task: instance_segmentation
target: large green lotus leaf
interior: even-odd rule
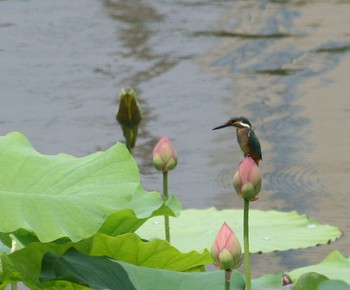
[[[106,256],[132,264],[146,267],[157,268],[179,271],[185,271],[205,265],[213,263],[213,261],[210,253],[206,250],[201,254],[194,251],[187,253],[182,253],[168,243],[164,240],[157,239],[150,242],[143,242],[137,235],[130,233],[114,237],[110,237],[102,234],[98,234],[94,237],[91,250],[89,255],[96,256]]]
[[[318,264],[297,269],[290,272],[289,275],[292,277],[293,281],[297,279],[305,273],[314,272],[327,276],[329,279],[340,280],[350,284],[350,258],[345,258],[339,251],[334,251],[328,255],[323,261]]]
[[[122,262],[118,262],[105,258],[96,259],[96,257],[86,256],[74,250],[70,250],[60,257],[56,257],[51,254],[44,255],[43,262],[47,265],[53,265],[41,274],[41,280],[46,281],[58,279],[65,279],[65,272],[61,266],[70,267],[73,278],[78,274],[80,278],[84,274],[84,281],[89,285],[95,285],[99,279],[99,274],[107,269],[111,269],[117,271],[115,264],[120,265],[125,269],[128,274],[131,281],[136,289],[143,290],[201,290],[224,289],[224,271],[200,272],[193,272],[187,273],[142,267],[136,266]],[[279,274],[271,279],[262,279],[257,281],[253,281],[254,290],[261,290],[265,289],[274,290],[281,289],[281,275]],[[238,290],[245,290],[244,278],[239,272],[233,271],[231,279],[231,289]],[[88,271],[84,272],[82,271],[86,266],[87,263],[94,271],[94,275],[89,275]],[[104,280],[108,284],[113,282],[112,275]],[[96,274],[97,278],[94,277]]]
[[[151,242],[143,242],[136,234],[132,233],[124,234],[117,237],[112,237],[99,233],[94,236],[78,243],[69,242],[61,244],[55,243],[44,243],[34,242],[28,245],[24,248],[9,255],[2,254],[1,258],[0,281],[2,281],[4,287],[10,283],[22,281],[31,288],[41,287],[38,279],[40,274],[42,257],[46,252],[50,252],[60,256],[68,249],[73,247],[77,249],[81,252],[93,256],[103,256],[144,266],[158,268],[170,269],[178,271],[183,271],[192,270],[213,262],[208,250],[201,254],[196,252],[182,253],[180,252],[167,242],[163,240],[155,240]],[[52,289],[46,282],[44,286]]]
[[[39,277],[41,270],[41,262],[44,254],[49,251],[57,255],[61,255],[74,244],[70,242],[60,245],[53,243],[47,243],[45,244],[37,242],[33,242],[26,247],[9,255],[3,254],[1,256],[0,289],[5,289],[7,285],[21,281],[28,287],[31,289],[39,289],[40,287]],[[84,252],[88,251],[90,247],[88,243],[86,242],[75,243],[74,246]],[[42,289],[54,289],[51,284],[53,283],[48,281]],[[61,284],[67,284],[67,282],[61,282]],[[61,289],[71,289],[67,287]]]
[[[116,236],[123,233],[132,232],[136,231],[147,219],[147,218],[142,219],[136,216],[133,210],[126,209],[121,211],[116,212],[110,215],[102,226],[99,230],[99,232],[112,236]],[[181,209],[181,205],[178,199],[174,195],[170,195],[167,201],[158,209],[153,212],[152,216],[162,215],[179,216]],[[132,205],[132,208],[142,209],[146,212],[141,213],[147,216],[149,209],[156,200],[152,200],[147,194],[142,194],[136,199]],[[158,199],[158,195],[154,197]]]
[[[131,282],[128,274],[120,264],[116,263],[111,263],[104,257],[92,257],[79,253],[77,250],[73,249],[68,250],[64,259],[57,258],[54,254],[48,253],[44,255],[42,266],[43,270],[42,277],[45,281],[45,276],[50,276],[51,272],[58,273],[57,279],[63,280],[79,284],[87,285],[92,289],[107,289],[130,290],[136,290],[136,289]],[[91,260],[94,260],[94,265],[91,265]],[[76,258],[77,255],[79,259]]]
[[[327,225],[321,225],[313,219],[309,219],[304,215],[300,215],[295,212],[286,212],[270,211],[250,210],[250,252],[254,253],[259,252],[271,252],[277,250],[281,251],[291,249],[304,248],[321,244],[325,244],[336,239],[341,236],[341,232],[338,228]],[[210,249],[213,242],[223,222],[227,222],[237,235],[243,248],[243,210],[225,210],[219,211],[214,208],[210,208],[205,210],[183,210],[177,219],[170,218],[170,227],[172,240],[172,244],[182,252],[186,252],[190,250],[202,251],[204,249]],[[137,230],[137,233],[144,238],[150,239],[162,237],[163,233],[163,219],[157,217],[150,219]]]
[[[98,152],[81,158],[77,158],[64,154],[50,156],[41,154],[34,149],[29,142],[21,133],[13,132],[0,138],[0,233],[11,233],[23,229],[36,235],[40,241],[47,242],[66,237],[73,241],[77,241],[94,235],[103,224],[109,228],[113,228],[108,222],[108,217],[122,210],[129,209],[134,212],[136,219],[144,219],[156,212],[160,214],[162,209],[163,213],[172,214],[179,210],[179,205],[175,203],[175,208],[170,209],[163,202],[159,193],[145,191],[140,184],[140,179],[136,163],[123,144],[118,143],[104,152]],[[119,218],[123,220],[123,213]]]
[[[185,273],[153,268],[141,267],[121,262],[114,261],[107,258],[97,260],[95,257],[83,257],[84,255],[74,250],[70,250],[60,257],[55,257],[52,255],[46,255],[43,259],[46,265],[52,265],[52,267],[47,267],[48,270],[42,273],[41,278],[44,281],[64,278],[63,273],[58,265],[67,265],[68,260],[76,266],[70,274],[74,275],[77,273],[81,274],[81,271],[87,263],[94,269],[97,276],[99,272],[106,268],[114,269],[113,264],[120,264],[127,272],[130,280],[136,289],[141,290],[197,290],[201,290],[224,289],[224,271],[198,272],[189,272]],[[265,276],[252,280],[253,290],[278,290],[282,289],[282,273],[276,273],[278,274]],[[233,271],[231,278],[231,290],[245,290],[245,284],[243,276],[238,271]],[[85,282],[90,285],[96,283],[88,273],[85,277]]]
[[[340,280],[331,280],[327,277],[321,274],[314,272],[307,272],[309,273],[302,274],[292,289],[295,290],[350,290],[350,285]]]
[[[323,282],[329,280],[327,277],[318,273],[312,272],[302,275],[296,284],[293,288],[295,290],[317,290],[319,285]],[[336,289],[339,290],[341,289]]]
[[[328,281],[321,282],[317,290],[350,290],[350,285],[342,281],[338,280],[326,280]]]

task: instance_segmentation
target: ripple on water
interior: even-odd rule
[[[305,212],[309,206],[308,202],[312,202],[312,196],[319,195],[323,196],[328,194],[327,186],[325,186],[320,178],[319,171],[319,167],[312,164],[302,164],[285,167],[281,165],[280,169],[278,166],[271,172],[266,173],[264,177],[266,178],[266,189],[273,191],[287,201],[286,210],[292,210],[296,208],[300,211]],[[307,195],[307,199],[303,198]]]

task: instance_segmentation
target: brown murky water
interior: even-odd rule
[[[264,176],[263,192],[260,200],[251,207],[262,209],[294,210],[305,213],[321,222],[339,226],[345,234],[341,239],[330,245],[304,250],[253,256],[254,275],[291,269],[320,261],[333,249],[338,249],[345,255],[350,255],[350,226],[348,209],[350,205],[350,135],[349,131],[350,113],[350,84],[348,77],[350,66],[350,3],[346,1],[201,1],[95,1],[91,0],[61,1],[17,1],[1,0],[0,5],[0,135],[15,130],[23,132],[38,151],[48,154],[64,152],[79,156],[110,147],[116,140],[123,140],[122,132],[115,120],[118,96],[122,87],[135,87],[144,115],[134,153],[141,170],[141,177],[145,187],[150,190],[161,189],[161,178],[151,165],[151,150],[161,135],[168,135],[179,153],[178,168],[170,174],[171,192],[177,193],[185,208],[201,208],[215,206],[219,208],[241,207],[242,203],[233,192],[231,177],[242,156],[232,130],[211,131],[233,115],[244,115],[250,119],[262,144],[264,161],[260,165]]]

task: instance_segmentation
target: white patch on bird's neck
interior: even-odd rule
[[[249,124],[245,123],[244,123],[241,121],[239,121],[238,124],[243,127],[249,128],[250,130],[251,126]]]

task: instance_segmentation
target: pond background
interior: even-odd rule
[[[195,1],[145,0],[117,1],[78,0],[72,1],[0,0],[0,134],[4,135],[14,130],[24,133],[39,152],[46,154],[68,153],[80,157],[99,150],[105,150],[118,141],[124,141],[122,131],[115,118],[121,88],[135,88],[143,114],[134,155],[140,168],[142,183],[147,190],[161,190],[161,175],[152,168],[152,149],[161,136],[168,135],[178,153],[179,162],[176,169],[169,174],[170,190],[180,198],[184,208],[242,208],[242,200],[235,195],[231,180],[242,155],[235,139],[234,129],[212,131],[213,127],[220,125],[233,116],[243,115],[249,118],[262,145],[263,157],[260,168],[263,174],[263,188],[260,200],[252,204],[252,208],[266,210],[297,211],[324,223],[340,227],[344,234],[341,239],[329,245],[314,248],[253,256],[253,276],[280,271],[286,271],[320,261],[334,249],[339,249],[345,256],[350,256],[349,219],[350,193],[350,27],[350,1]]]

